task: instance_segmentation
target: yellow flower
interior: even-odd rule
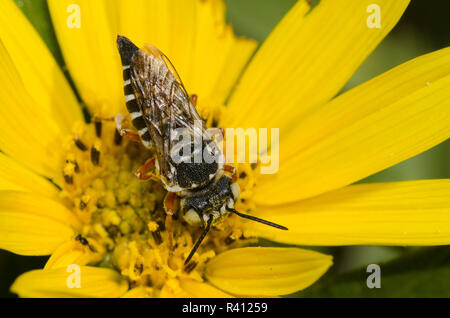
[[[138,182],[132,174],[149,156],[138,144],[118,138],[111,122],[85,122],[77,98],[46,47],[12,1],[1,1],[0,34],[0,102],[0,248],[24,255],[51,255],[44,269],[25,273],[14,282],[12,291],[24,297],[229,297],[233,295],[285,295],[307,287],[319,278],[332,263],[330,256],[300,248],[244,247],[259,237],[295,245],[339,245],[362,244],[404,245],[441,245],[450,243],[450,183],[447,179],[351,185],[356,181],[420,153],[447,139],[450,133],[450,49],[446,48],[409,61],[339,96],[334,97],[358,67],[399,20],[409,1],[399,0],[349,1],[345,0],[323,1],[311,11],[307,1],[299,1],[283,19],[250,60],[257,43],[236,36],[224,20],[224,4],[218,0],[125,1],[49,0],[49,8],[67,67],[85,106],[93,116],[108,117],[125,112],[120,62],[115,43],[117,34],[125,35],[139,46],[150,43],[161,49],[176,66],[189,92],[199,95],[199,111],[211,123],[218,120],[220,127],[280,127],[280,168],[276,175],[260,175],[249,166],[239,164],[239,184],[243,190],[239,204],[253,214],[289,227],[289,231],[281,231],[231,216],[218,225],[187,267],[182,264],[200,231],[174,220],[174,246],[170,247],[161,206],[164,191],[158,181]],[[368,28],[366,7],[374,2],[382,8],[381,28]],[[67,19],[79,10],[80,28]],[[234,84],[249,60],[237,85]],[[72,273],[70,265],[80,266]]]

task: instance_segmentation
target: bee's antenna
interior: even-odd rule
[[[209,232],[211,224],[213,220],[213,216],[211,215],[208,220],[207,225],[204,231],[201,235],[199,239],[197,241],[195,245],[187,258],[184,263],[186,265],[190,260],[195,253],[198,248],[208,232]]]
[[[227,210],[238,215],[239,216],[245,218],[261,223],[274,227],[280,229],[284,230],[288,230],[289,229],[285,227],[269,221],[265,220],[252,216],[244,214],[241,213],[232,208],[226,207]]]

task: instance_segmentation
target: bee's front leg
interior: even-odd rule
[[[125,136],[131,140],[139,142],[140,141],[141,141],[140,137],[137,131],[136,130],[123,128],[123,123],[126,122],[126,118],[122,114],[118,114],[117,116],[116,114],[115,121],[117,130],[121,136]]]
[[[175,209],[177,197],[175,193],[171,192],[168,192],[165,197],[164,202],[164,209],[166,213],[165,226],[167,232],[169,236],[169,249],[172,253],[173,243],[173,228],[172,226],[173,216],[175,213]]]

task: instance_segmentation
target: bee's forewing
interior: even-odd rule
[[[199,133],[203,136],[208,136],[204,124],[183,85],[175,69],[166,56],[156,48],[150,45],[146,45],[143,50],[140,50],[134,55],[131,70],[131,79],[137,100],[151,136],[152,142],[156,151],[159,167],[159,174],[166,179],[166,185],[171,186],[176,186],[170,166],[169,154],[174,145],[171,136],[174,131],[181,129],[186,133],[190,134]],[[199,126],[199,122],[201,131],[197,131]]]

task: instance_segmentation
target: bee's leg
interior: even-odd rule
[[[125,136],[134,141],[141,141],[140,137],[137,131],[136,130],[128,129],[123,128],[123,124],[126,120],[125,116],[121,115],[123,114],[117,114],[115,118],[116,127],[118,131],[121,136]]]
[[[150,172],[149,171],[155,167],[155,159],[154,157],[149,159],[145,162],[143,166],[142,166],[136,171],[135,176],[139,179],[144,181],[150,179],[156,180],[159,181],[159,179],[154,173]]]
[[[197,105],[198,96],[195,94],[194,94],[190,95],[190,96],[192,104],[196,107]]]
[[[237,180],[237,173],[235,167],[234,167],[230,165],[224,165],[223,170],[226,172],[230,172],[232,175],[232,179],[235,183]]]
[[[164,208],[166,213],[165,226],[167,232],[169,236],[169,250],[172,251],[173,245],[173,225],[172,227],[173,216],[175,212],[176,194],[172,192],[168,192],[164,200]]]
[[[119,133],[121,136],[125,136],[131,140],[138,142],[141,142],[140,137],[138,133],[132,130],[124,129],[123,129],[119,131]]]

